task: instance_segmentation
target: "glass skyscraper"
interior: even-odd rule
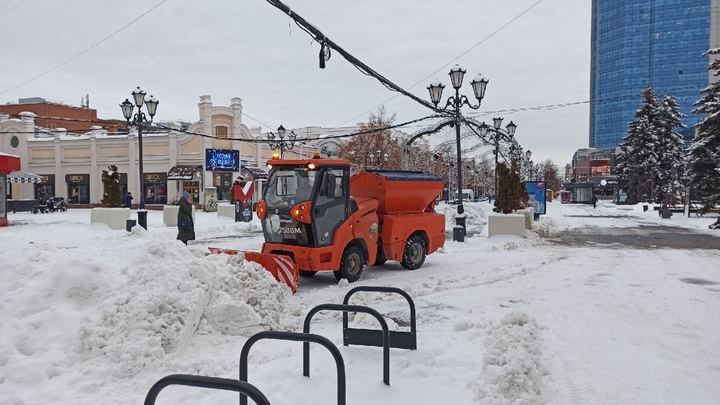
[[[711,0],[592,0],[590,112],[589,146],[598,149],[612,148],[618,145],[627,134],[629,123],[634,120],[633,113],[642,106],[641,92],[651,83],[659,99],[666,95],[675,96],[682,112],[687,115],[683,133],[686,140],[692,139],[694,132],[693,126],[702,118],[699,114],[692,114],[693,105],[702,95],[698,92],[708,85],[708,58],[702,56],[710,47]]]

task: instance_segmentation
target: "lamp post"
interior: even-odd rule
[[[369,154],[369,158],[371,162],[371,165],[374,164],[375,159],[377,156],[378,164],[377,169],[381,169],[388,160],[390,156],[386,153],[383,154],[381,150],[377,150],[375,154],[371,153]]]
[[[532,161],[530,159],[532,155],[532,152],[529,150],[527,150],[525,154],[526,159],[525,162],[525,174],[527,179],[531,181],[530,174],[528,169],[528,165],[531,164]]]
[[[277,136],[272,131],[267,135],[268,143],[269,147],[273,150],[280,149],[280,158],[283,159],[285,150],[291,150],[294,148],[296,140],[296,134],[292,131],[289,133],[287,141],[285,138],[286,130],[281,124],[277,130]]]
[[[455,90],[455,95],[449,97],[445,106],[441,110],[453,113],[456,132],[457,162],[457,195],[458,201],[457,214],[464,214],[464,208],[462,202],[462,170],[461,141],[460,126],[462,122],[461,115],[461,107],[466,106],[477,110],[480,106],[486,90],[487,84],[490,82],[479,73],[470,83],[473,89],[474,95],[477,101],[477,105],[472,105],[467,97],[459,94],[459,90],[462,85],[463,79],[466,71],[457,64],[450,71],[449,75],[451,80],[452,85]],[[442,96],[442,92],[445,86],[436,79],[427,87],[432,103],[437,107],[441,100]],[[456,224],[464,226],[465,218],[456,217]]]
[[[501,129],[503,118],[497,117],[493,119],[493,128],[491,129],[483,122],[479,128],[479,132],[482,137],[486,136],[489,129],[494,133],[491,136],[494,142],[495,165],[494,184],[494,189],[493,191],[496,197],[498,192],[498,175],[497,171],[499,162],[499,145],[500,139],[504,139],[507,141],[512,143],[517,125],[511,121],[506,127],[507,135],[502,133]]]
[[[128,124],[137,127],[138,133],[139,161],[138,159],[139,169],[139,194],[140,198],[138,214],[138,224],[147,230],[147,213],[145,209],[144,184],[142,130],[143,126],[151,123],[156,112],[159,101],[151,95],[148,99],[145,98],[146,92],[137,87],[132,93],[134,104],[127,99],[119,105]],[[144,103],[150,118],[149,121],[142,109]],[[137,113],[133,114],[135,106],[137,109]]]

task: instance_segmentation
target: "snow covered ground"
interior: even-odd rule
[[[214,213],[197,212],[197,240],[186,246],[175,240],[176,229],[163,226],[161,212],[149,211],[147,231],[136,226],[131,233],[91,224],[88,209],[41,215],[26,213],[9,214],[10,226],[0,229],[0,404],[139,404],[157,379],[175,373],[238,378],[240,350],[248,337],[260,330],[301,331],[306,313],[317,304],[341,303],[347,291],[357,285],[401,287],[412,296],[417,307],[418,350],[390,349],[390,387],[382,383],[382,348],[342,345],[341,314],[325,310],[314,317],[311,332],[327,337],[339,347],[345,362],[348,404],[720,404],[720,250],[639,249],[616,246],[576,246],[552,243],[544,236],[582,227],[614,228],[656,224],[671,225],[717,236],[720,249],[720,232],[706,228],[715,218],[684,218],[680,213],[662,221],[653,211],[643,212],[641,207],[562,205],[554,201],[526,237],[486,237],[486,216],[491,207],[484,203],[467,203],[469,236],[464,243],[448,241],[443,251],[429,256],[422,268],[409,272],[396,263],[367,268],[357,284],[338,283],[330,273],[304,280],[294,295],[264,270],[238,256],[206,255],[208,246],[259,250],[262,243],[259,222],[235,223]],[[273,405],[337,403],[334,359],[321,346],[312,344],[310,378],[302,376],[302,345],[297,342],[262,340],[254,345],[249,355],[249,381],[263,391]],[[398,295],[362,292],[354,295],[350,304],[367,305],[385,315],[391,330],[408,331],[409,312],[406,301]],[[161,391],[157,404],[237,404],[237,393],[173,386]],[[373,317],[359,313],[349,318],[352,327],[379,328]],[[440,206],[451,232],[455,207]]]

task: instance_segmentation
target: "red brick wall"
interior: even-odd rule
[[[36,126],[54,129],[55,128],[65,128],[68,132],[79,133],[89,132],[91,126],[101,126],[110,133],[117,133],[119,128],[126,128],[126,121],[116,120],[98,120],[96,110],[92,109],[75,107],[49,103],[39,103],[35,104],[12,104],[0,105],[0,113],[8,114],[15,119],[20,112],[32,112],[39,116],[36,120]]]

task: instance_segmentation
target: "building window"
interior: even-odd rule
[[[18,137],[16,136],[12,136],[10,141],[10,145],[12,149],[17,149],[19,145],[20,142]]]
[[[227,138],[228,136],[228,127],[226,126],[216,126],[215,129],[215,136],[218,137],[223,138]]]

